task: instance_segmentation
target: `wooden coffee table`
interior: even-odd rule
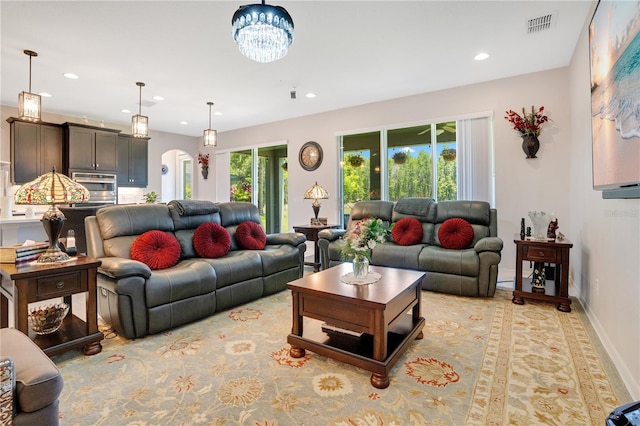
[[[293,327],[286,341],[291,345],[290,355],[295,358],[303,357],[306,350],[344,362],[372,372],[371,385],[381,389],[389,386],[389,372],[414,339],[421,339],[425,321],[421,314],[421,284],[424,272],[376,266],[371,266],[371,270],[381,274],[381,280],[369,285],[354,285],[343,283],[339,278],[353,269],[351,263],[344,263],[288,283],[293,299]],[[331,326],[329,331],[323,324]]]

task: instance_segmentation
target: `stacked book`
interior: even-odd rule
[[[38,259],[42,253],[48,249],[50,243],[44,242],[35,242],[35,243],[20,245],[4,246],[0,247],[0,263],[7,263],[20,264],[33,261]]]

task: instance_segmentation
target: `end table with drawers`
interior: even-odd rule
[[[319,272],[320,260],[319,258],[320,254],[318,248],[318,234],[321,230],[328,229],[340,228],[340,225],[324,224],[318,225],[299,225],[293,226],[294,232],[296,232],[304,234],[307,240],[314,242],[314,262],[305,262],[305,265],[313,266],[315,272]]]
[[[517,235],[513,237],[516,245],[516,266],[515,287],[512,302],[520,305],[524,304],[524,299],[533,299],[556,303],[558,311],[571,312],[571,300],[568,293],[569,261],[570,248],[574,246],[568,239],[560,239],[542,241],[534,240],[529,237],[521,238]],[[522,265],[524,261],[556,264],[556,269],[553,280],[547,280],[544,287],[544,293],[534,291],[531,284],[523,281],[522,273],[523,269]]]
[[[70,261],[61,263],[38,264],[34,262],[24,265],[0,264],[1,281],[0,292],[0,327],[8,327],[8,302],[13,304],[14,327],[28,336],[50,357],[71,349],[82,348],[85,355],[94,355],[102,351],[101,342],[105,336],[98,330],[97,317],[97,268],[101,265],[101,261],[87,256],[79,256]],[[62,298],[71,307],[61,326],[56,332],[44,335],[38,335],[28,326],[28,304],[56,298]],[[73,313],[72,294],[86,293],[86,322]]]

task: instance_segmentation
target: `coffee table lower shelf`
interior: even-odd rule
[[[421,316],[415,325],[411,314],[407,314],[388,332],[387,343],[387,357],[384,361],[374,360],[373,355],[373,336],[365,333],[358,337],[340,333],[326,333],[321,330],[323,322],[309,318],[304,318],[303,336],[288,334],[287,342],[291,345],[290,356],[298,358],[305,355],[305,350],[309,350],[319,355],[328,357],[372,372],[371,381],[372,385],[377,388],[387,388],[389,383],[388,375],[392,368],[414,340],[422,338],[422,330],[426,321]]]

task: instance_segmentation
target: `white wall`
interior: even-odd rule
[[[575,235],[572,256],[574,279],[582,284],[581,299],[596,330],[615,363],[632,396],[637,401],[640,397],[640,199],[603,200],[600,192],[592,190],[591,114],[589,60],[588,22],[585,26],[569,68],[571,123],[571,173],[567,178],[571,184],[570,200],[572,221],[570,235]],[[640,158],[635,158],[636,165],[640,168]]]

